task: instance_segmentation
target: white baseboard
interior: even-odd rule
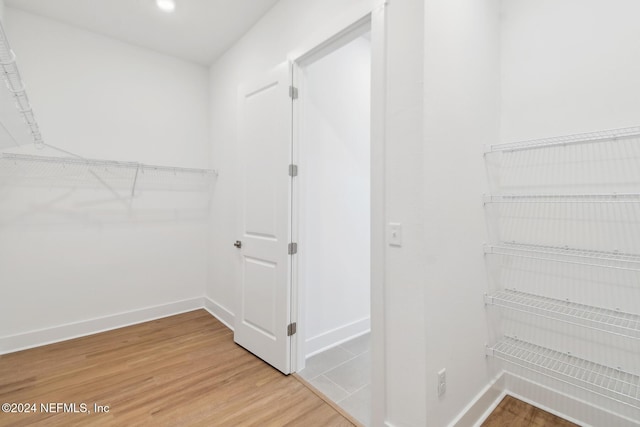
[[[235,317],[234,313],[229,310],[225,307],[206,296],[203,298],[204,302],[204,309],[226,326],[233,331],[234,329],[234,321]]]
[[[504,378],[502,372],[489,384],[482,389],[463,410],[448,426],[451,427],[479,427],[497,406],[507,393],[504,391]],[[395,426],[386,420],[385,427],[393,427]],[[430,423],[426,426],[432,426]]]
[[[482,414],[473,425],[473,427],[481,427],[486,419],[488,418],[499,405],[502,401],[508,394],[506,391],[502,391],[496,398]]]
[[[112,315],[65,324],[4,337],[0,337],[0,355],[19,351],[94,334],[128,326],[203,308],[203,297],[191,299],[119,313]]]
[[[370,331],[371,325],[370,317],[367,317],[312,337],[305,340],[305,357],[308,358],[356,337],[364,334]]]
[[[480,391],[465,408],[449,425],[449,427],[479,427],[497,406],[506,394],[504,383],[504,376],[501,372],[494,380]]]

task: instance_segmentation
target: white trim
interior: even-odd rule
[[[376,1],[375,7],[371,14],[371,51],[372,59],[371,74],[371,214],[371,318],[372,396],[372,410],[371,417],[372,425],[382,425],[387,418],[386,347],[385,269],[386,261],[385,231],[386,213],[386,196],[385,192],[386,174],[385,166],[387,105],[386,71],[387,67],[387,1]]]
[[[372,7],[367,1],[358,5],[352,6],[349,10],[330,22],[323,23],[321,30],[317,32],[301,43],[286,56],[290,63],[297,62],[306,55],[331,40],[340,35],[351,28],[360,21],[364,19],[368,19],[372,12]]]
[[[302,310],[302,302],[305,297],[298,280],[302,268],[300,260],[300,253],[290,256],[290,323],[297,323],[297,333],[291,337],[290,347],[291,351],[290,366],[291,372],[298,372],[305,368],[305,362],[302,345],[304,338],[305,316]],[[292,178],[290,189],[290,242],[297,242],[300,250],[301,242],[298,224],[300,216],[299,189],[299,177]],[[291,108],[290,159],[292,164],[300,165],[299,160],[297,143],[299,135],[300,101],[292,99]],[[289,59],[291,85],[301,91],[299,78],[300,69],[295,62]]]
[[[355,338],[370,332],[370,318],[366,317],[357,321],[336,328],[307,339],[305,343],[305,357],[307,358]]]
[[[124,312],[106,316],[68,323],[9,336],[0,337],[0,355],[28,349],[77,338],[141,323],[191,311],[203,308],[203,297],[198,297],[191,299]]]
[[[307,260],[304,249],[299,254],[293,258],[292,269],[292,303],[292,317],[297,323],[297,332],[292,343],[292,359],[295,363],[294,371],[299,371],[305,367],[307,358],[322,351],[330,348],[364,333],[370,330],[370,318],[361,319],[314,337],[308,337],[306,331],[306,322],[305,313],[307,301],[307,286],[304,280]],[[305,106],[304,97],[306,90],[303,69],[310,64],[339,49],[370,30],[370,15],[368,14],[323,42],[292,62],[293,85],[299,88],[301,95],[298,102],[293,103],[292,142],[292,163],[299,164],[304,167],[305,163],[300,155],[300,148],[302,141],[300,129]],[[293,180],[292,189],[293,202],[292,207],[292,241],[298,242],[303,249],[306,241],[305,231],[302,225],[305,217],[305,206],[300,201],[300,195],[306,184],[304,175]],[[367,323],[355,327],[352,325],[363,322]],[[345,331],[338,331],[344,327]]]
[[[359,37],[371,31],[371,15],[368,13],[339,32],[338,32],[328,39],[316,46],[299,57],[295,59],[294,63],[299,67],[303,68],[311,64],[336,51],[342,47],[350,43]]]
[[[368,6],[364,8],[360,7],[342,15],[339,20],[328,26],[323,26],[323,30],[287,56],[291,66],[292,84],[304,93],[304,80],[302,76],[302,67],[346,44],[370,29],[372,8]],[[328,339],[321,344],[310,344],[314,347],[310,351],[307,345],[312,339],[306,340],[306,327],[304,306],[306,302],[306,295],[303,280],[305,268],[303,255],[293,256],[291,268],[291,321],[297,323],[297,332],[292,341],[292,355],[291,362],[292,372],[300,371],[306,366],[306,357],[339,344]],[[303,232],[300,228],[301,216],[301,209],[299,193],[300,189],[299,179],[292,181],[291,241],[304,242]],[[300,164],[301,160],[299,156],[300,122],[304,102],[294,102],[292,112],[292,163]],[[365,332],[361,330],[337,341],[345,341]]]
[[[298,372],[305,368],[305,361],[302,345],[304,338],[305,317],[301,305],[305,298],[304,290],[298,284],[298,278],[303,269],[299,254],[289,256],[290,266],[289,286],[290,302],[290,323],[297,323],[297,332],[290,338],[290,372]],[[298,229],[299,217],[300,219],[299,177],[290,177],[290,216],[289,241],[296,242],[300,247],[301,237]],[[299,134],[300,101],[292,99],[291,108],[290,158],[291,164],[300,165],[297,143]],[[304,93],[304,89],[300,87],[297,77],[300,70],[295,62],[289,61],[291,85]]]
[[[374,4],[364,7],[356,8],[352,11],[343,15],[339,20],[323,26],[321,33],[316,35],[287,56],[292,63],[346,29],[370,15],[371,28],[372,78],[371,107],[372,122],[371,135],[371,308],[372,342],[371,346],[373,375],[372,380],[372,424],[393,426],[385,421],[386,415],[385,294],[385,166],[386,74],[386,16],[387,0],[376,0]],[[297,321],[299,334],[297,348],[301,346],[304,327],[301,311],[297,311],[291,321]],[[298,369],[304,366],[303,352],[297,352]],[[298,293],[296,298],[300,299],[304,296]],[[294,275],[293,287],[297,286]]]
[[[228,328],[233,331],[234,329],[233,324],[234,326],[235,317],[234,313],[222,305],[216,302],[210,298],[205,296],[203,299],[204,305],[204,309],[210,313],[214,317],[222,323]]]
[[[478,419],[477,422],[472,427],[481,427],[485,420],[489,417],[502,401],[508,394],[505,390],[499,394],[499,395],[489,407],[485,411]]]
[[[504,383],[504,372],[501,372],[497,377],[480,391],[464,409],[449,425],[449,427],[465,427],[470,426],[479,427],[497,406],[506,394]]]

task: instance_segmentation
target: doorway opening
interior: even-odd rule
[[[298,244],[298,252],[293,271],[293,289],[297,291],[298,330],[297,345],[292,346],[297,370],[302,376],[366,425],[371,411],[371,360],[370,353],[371,307],[371,57],[370,20],[365,20],[296,61],[293,68],[294,86],[298,88],[299,98],[294,109],[293,160],[300,167],[293,193],[293,235]]]

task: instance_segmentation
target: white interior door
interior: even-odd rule
[[[284,373],[290,373],[290,338],[287,330],[290,320],[290,256],[287,249],[290,239],[290,198],[291,184],[288,170],[291,159],[291,100],[289,96],[290,76],[290,65],[285,63],[255,81],[242,86],[239,90],[239,134],[242,183],[240,199],[241,228],[240,232],[241,282],[236,295],[237,310],[234,327],[234,341]]]

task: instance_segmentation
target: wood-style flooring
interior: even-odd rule
[[[580,427],[575,424],[526,403],[511,396],[506,396],[482,425],[484,427]]]
[[[0,426],[104,426],[337,426],[355,426],[350,421],[292,376],[285,376],[233,342],[233,333],[203,309],[187,313],[60,343],[0,356],[0,403],[29,404],[30,413],[0,413]],[[484,427],[577,427],[574,424],[507,395],[483,424]],[[96,413],[94,404],[103,407],[103,413]]]
[[[203,309],[86,337],[6,355],[0,356],[0,403],[10,402],[36,404],[37,413],[0,413],[0,426],[44,425],[49,426],[100,426],[104,425],[127,426],[354,426],[347,419],[292,376],[285,376],[233,342],[233,333]],[[108,408],[108,412],[95,413],[94,403]],[[43,413],[41,404],[59,413]],[[67,404],[67,411],[74,410],[78,413],[68,412],[56,403]]]

